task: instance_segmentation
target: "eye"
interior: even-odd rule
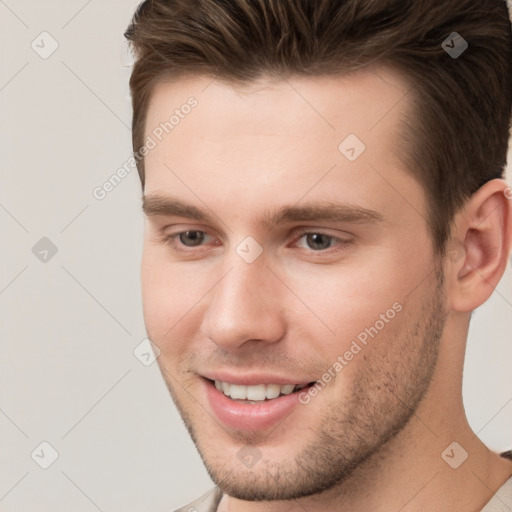
[[[178,230],[176,225],[175,227],[176,231],[169,233],[162,232],[157,238],[157,241],[170,247],[170,249],[176,253],[180,253],[185,256],[190,256],[198,254],[203,254],[207,249],[210,250],[221,245],[220,240],[213,234],[209,234],[208,231],[200,229],[192,229]]]
[[[304,231],[295,238],[294,246],[311,252],[322,253],[329,253],[347,248],[353,241],[349,239],[344,239],[336,236],[320,232]],[[174,233],[165,236],[163,241],[171,246],[175,251],[181,251],[184,253],[189,249],[202,247],[204,250],[208,245],[217,246],[222,245],[215,237],[202,230],[193,229]]]
[[[331,248],[335,245],[347,245],[351,242],[349,240],[345,240],[334,236],[319,232],[304,232],[296,242],[297,246],[315,251],[324,251]],[[305,241],[301,244],[301,240]]]
[[[205,238],[207,234],[203,231],[195,230],[188,230],[190,231],[185,231],[173,236],[180,238],[179,239],[180,243],[188,247],[193,247],[201,245]]]

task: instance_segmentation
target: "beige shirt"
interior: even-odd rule
[[[222,493],[218,487],[215,487],[199,498],[193,502],[175,511],[176,512],[216,512],[219,504],[222,498]]]
[[[480,512],[512,512],[512,475],[498,490],[490,500]],[[192,503],[175,511],[176,512],[216,512],[219,504],[222,498],[222,492],[217,486]],[[511,458],[510,451],[500,454],[507,458]]]

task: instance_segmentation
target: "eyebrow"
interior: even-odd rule
[[[266,212],[260,222],[266,227],[270,229],[281,223],[299,221],[328,221],[354,223],[382,222],[384,218],[381,213],[360,206],[326,201],[307,203],[300,205],[285,205],[273,211]],[[166,216],[175,216],[189,218],[198,221],[213,222],[214,215],[210,214],[207,210],[185,203],[175,198],[165,197],[157,194],[143,195],[142,209],[145,215],[149,217],[161,215]]]

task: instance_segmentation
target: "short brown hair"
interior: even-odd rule
[[[414,117],[404,119],[403,132],[404,152],[399,156],[424,187],[429,207],[428,220],[436,249],[442,251],[446,245],[451,220],[466,199],[487,181],[502,177],[505,169],[512,109],[512,36],[508,10],[504,0],[269,0],[147,0],[140,4],[126,33],[136,58],[130,81],[133,111],[132,134],[133,148],[136,152],[143,146],[146,115],[153,87],[161,80],[190,73],[246,83],[265,76],[324,75],[344,73],[372,63],[390,65],[405,76],[413,90]],[[469,47],[458,57],[449,54],[445,45],[454,46],[453,39],[447,38],[457,31]],[[139,175],[144,189],[144,162],[142,158],[137,162]]]

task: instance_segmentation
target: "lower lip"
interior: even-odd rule
[[[299,396],[301,392],[307,391],[307,387],[298,392],[295,392],[288,395],[283,395],[275,399],[266,400],[256,404],[245,403],[232,400],[216,389],[214,383],[204,378],[206,393],[210,405],[218,419],[226,426],[234,429],[252,431],[265,429],[273,426],[282,421],[293,412],[296,407],[300,405]]]

